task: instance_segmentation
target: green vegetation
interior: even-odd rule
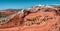
[[[1,21],[5,20],[9,18],[11,14],[6,15],[1,13],[0,11],[0,21]]]

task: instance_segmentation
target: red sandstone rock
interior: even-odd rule
[[[60,8],[56,6],[56,7],[55,6],[51,6],[51,7],[41,7],[41,6],[35,7],[30,9],[26,9],[26,10],[25,9],[17,12],[17,11],[9,11],[9,10],[2,11],[1,9],[0,14],[2,15],[0,16],[0,20],[2,20],[0,21],[0,31],[60,31]],[[5,18],[7,18],[6,20]],[[7,17],[7,16],[9,16]],[[8,17],[9,17],[9,18]],[[2,18],[2,19],[1,19]]]

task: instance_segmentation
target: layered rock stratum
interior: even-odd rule
[[[0,31],[60,31],[60,6],[44,6],[38,5],[40,6],[37,6],[30,8],[18,10],[0,10]]]

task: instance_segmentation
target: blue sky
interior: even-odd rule
[[[0,10],[7,9],[21,9],[22,7],[22,9],[31,7],[37,5],[41,4],[48,5],[56,4],[60,4],[60,0],[0,0]]]

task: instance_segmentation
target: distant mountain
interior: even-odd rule
[[[23,10],[21,9],[5,9],[7,10],[18,11]]]

